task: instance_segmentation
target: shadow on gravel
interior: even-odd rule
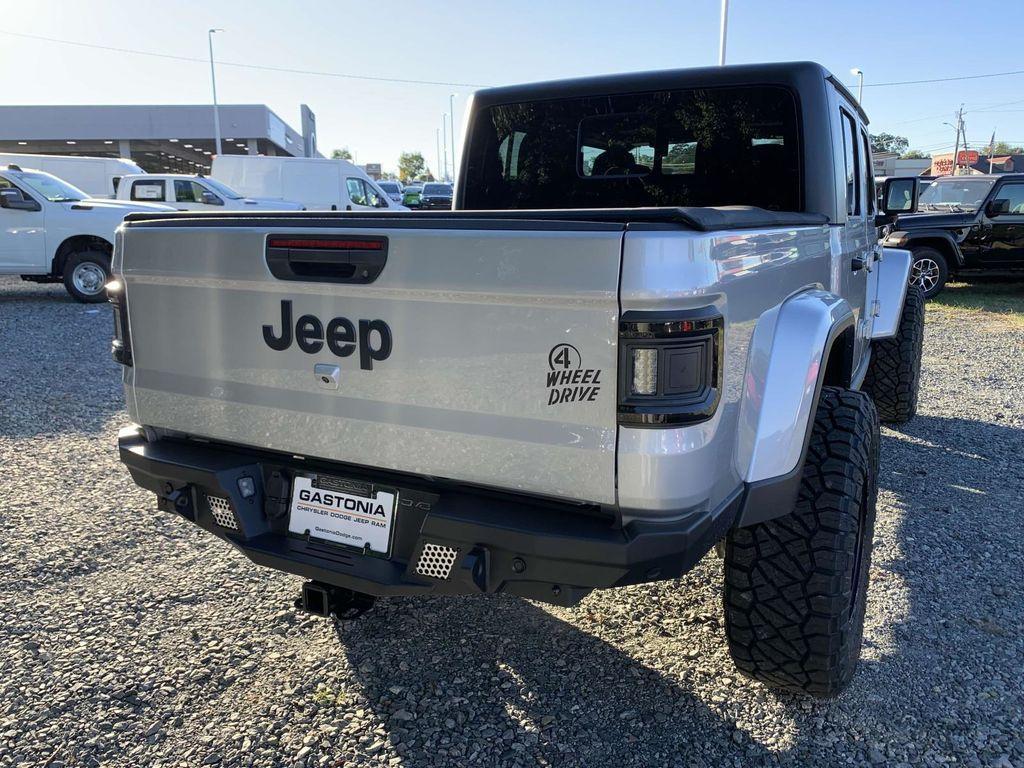
[[[339,639],[366,697],[393,740],[404,746],[401,765],[415,768],[437,765],[503,765],[655,766],[696,765],[686,734],[703,733],[706,739],[743,754],[730,737],[736,726],[710,710],[695,694],[626,653],[523,600],[497,597],[419,601],[390,599],[356,624],[343,625]],[[439,752],[454,743],[467,745],[460,755]],[[765,754],[761,748],[751,745],[752,755]]]

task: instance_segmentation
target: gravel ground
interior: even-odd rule
[[[901,430],[884,430],[878,520],[862,666],[850,690],[830,703],[777,695],[733,672],[721,627],[721,562],[711,555],[682,580],[596,593],[575,609],[558,609],[509,598],[382,600],[367,617],[338,626],[291,611],[300,580],[255,567],[227,545],[154,508],[153,497],[132,485],[112,446],[124,419],[118,369],[109,359],[110,310],[71,303],[61,287],[0,280],[0,465],[0,766],[484,766],[975,765],[1024,768],[1024,643],[1024,536],[1020,533],[1024,479],[1024,345],[1022,327],[988,313],[929,310],[921,415]]]

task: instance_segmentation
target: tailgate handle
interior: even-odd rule
[[[269,270],[277,279],[294,281],[362,284],[371,283],[381,274],[387,261],[388,239],[381,236],[331,237],[300,235],[268,236],[266,251],[266,260]]]

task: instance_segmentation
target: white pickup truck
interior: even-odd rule
[[[179,210],[206,211],[240,211],[244,210],[287,211],[305,210],[305,206],[301,203],[288,200],[246,197],[222,182],[200,175],[176,174],[136,174],[123,177],[118,189],[117,199],[126,201],[166,203]]]
[[[129,212],[174,210],[168,206],[143,203],[126,203],[109,200],[90,199],[84,192],[52,175],[41,171],[21,169],[17,164],[0,167],[0,275],[13,274],[34,282],[63,282],[69,294],[78,301],[90,303],[106,300],[103,288],[109,277],[115,230]]]

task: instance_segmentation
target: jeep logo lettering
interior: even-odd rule
[[[373,362],[386,360],[390,356],[392,348],[392,336],[389,326],[382,320],[358,320],[358,335],[354,322],[344,317],[334,317],[326,325],[315,315],[305,314],[300,316],[292,326],[292,300],[281,300],[281,332],[277,334],[271,324],[262,325],[264,342],[273,350],[282,351],[290,347],[294,339],[300,349],[307,354],[318,354],[326,344],[331,353],[340,357],[349,357],[358,347],[361,370],[372,370]]]

